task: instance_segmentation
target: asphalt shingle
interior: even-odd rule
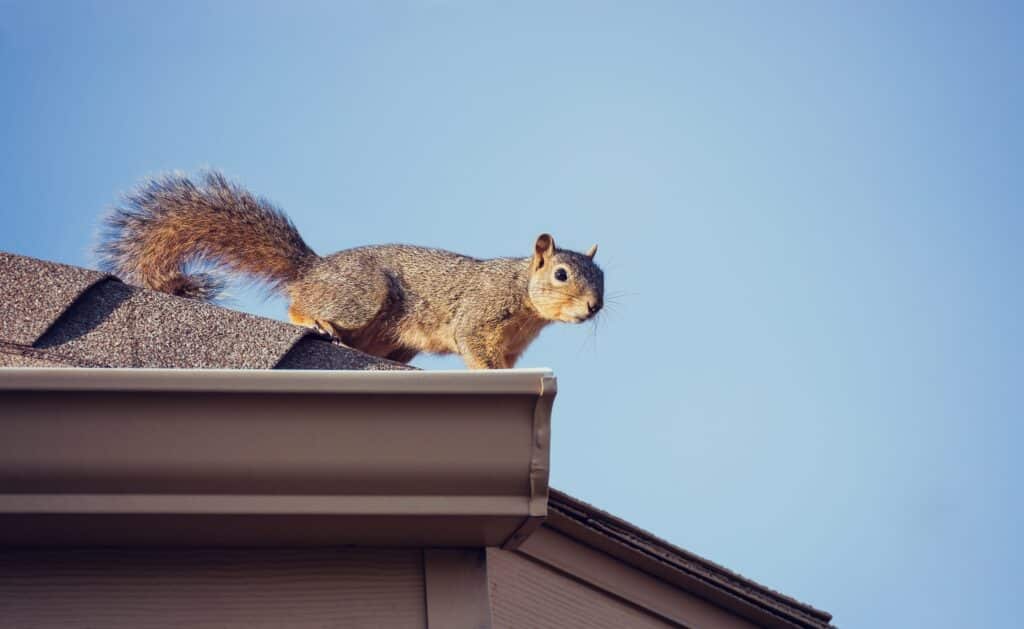
[[[67,306],[91,286],[109,276],[99,272],[0,252],[0,339],[22,345],[31,345],[45,332],[64,311]]]
[[[36,358],[32,356],[19,353],[5,353],[0,347],[0,367],[27,367],[40,368],[67,367],[68,365],[58,362],[44,359]]]
[[[305,365],[314,364],[319,365],[323,369],[348,370],[385,370],[410,369],[407,365],[383,359],[375,359],[371,364],[367,364],[365,360],[366,355],[354,350],[338,351],[339,346],[329,341],[311,336],[306,336],[298,341],[284,357],[277,363],[276,368],[281,369],[308,369]]]
[[[372,356],[329,342],[308,329],[189,299],[185,299],[129,285],[101,273],[0,252],[0,354],[5,355],[0,364],[42,362],[72,366],[271,369],[406,369],[410,367]]]

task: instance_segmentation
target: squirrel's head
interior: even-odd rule
[[[535,308],[544,319],[567,322],[579,323],[594,317],[603,306],[603,272],[593,261],[598,247],[594,244],[586,254],[556,248],[553,236],[542,233],[536,240],[530,264],[529,297]]]

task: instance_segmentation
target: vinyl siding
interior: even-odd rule
[[[359,628],[386,627],[418,629],[426,626],[422,551],[414,549],[208,550],[0,550],[0,615],[4,627],[44,628],[57,627],[102,627],[106,629],[145,629],[169,627],[262,629],[279,628]]]

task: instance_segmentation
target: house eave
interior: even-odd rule
[[[547,514],[550,418],[556,380],[549,370],[512,370],[481,372],[344,372],[134,369],[2,369],[0,381],[0,545],[239,545],[516,546]]]

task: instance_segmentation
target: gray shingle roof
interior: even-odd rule
[[[0,316],[0,340],[24,345],[30,344],[39,338],[68,305],[94,284],[109,276],[100,272],[61,265],[42,263],[36,259],[0,252],[0,307],[4,316]]]
[[[362,370],[403,369],[408,367],[340,346],[305,328],[128,285],[111,276],[91,270],[0,252],[0,366],[103,366],[107,367],[349,369]]]

